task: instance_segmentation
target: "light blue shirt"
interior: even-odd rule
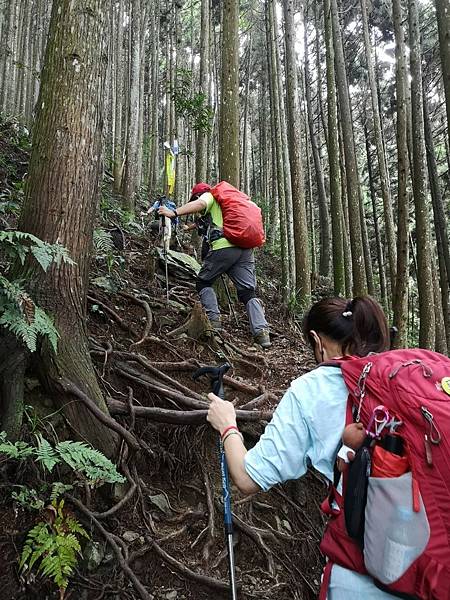
[[[335,462],[345,424],[348,391],[339,368],[322,366],[294,380],[282,399],[259,441],[245,456],[245,468],[248,475],[265,491],[276,484],[302,477],[310,464],[332,482]],[[372,578],[343,568],[337,565],[333,565],[327,596],[327,600],[388,600],[396,597],[376,588]]]
[[[339,368],[335,367],[321,366],[293,381],[291,385],[280,402],[271,420],[257,444],[247,452],[245,459],[245,468],[248,475],[265,491],[276,484],[300,477],[305,474],[309,465],[314,467],[331,481],[333,477],[333,470],[337,452],[341,444],[341,437],[344,429],[348,392]]]

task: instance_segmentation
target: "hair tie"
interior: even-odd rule
[[[344,311],[342,314],[342,315],[344,318],[348,318],[352,316],[353,315],[352,311]]]

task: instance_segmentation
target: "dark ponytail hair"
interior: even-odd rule
[[[305,336],[314,348],[314,341],[309,331],[313,330],[328,337],[342,346],[343,353],[359,356],[365,356],[372,352],[378,353],[389,349],[390,341],[389,330],[385,314],[378,302],[368,296],[363,296],[348,300],[337,297],[324,299],[314,304],[304,319],[303,327]]]

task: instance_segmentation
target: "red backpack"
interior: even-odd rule
[[[263,245],[265,241],[265,236],[261,210],[256,204],[251,201],[247,195],[237,189],[223,180],[209,191],[221,207],[223,218],[223,233],[224,237],[237,246],[241,248],[255,248]]]
[[[397,350],[359,358],[352,358],[339,363],[349,393],[347,424],[352,423],[356,414],[366,429],[375,408],[382,404],[401,424],[397,430],[403,441],[411,470],[400,477],[368,477],[368,484],[363,548],[347,534],[343,497],[347,498],[346,481],[348,476],[344,475],[342,497],[332,485],[330,495],[321,507],[330,517],[321,545],[321,550],[328,558],[320,598],[325,599],[332,563],[373,577],[377,586],[399,597],[426,600],[450,600],[450,358],[427,350]],[[409,548],[408,536],[414,539],[414,549]],[[340,509],[334,509],[333,500]]]

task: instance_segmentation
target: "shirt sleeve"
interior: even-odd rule
[[[198,199],[203,201],[206,202],[206,207],[202,214],[205,215],[209,213],[212,207],[214,202],[214,198],[212,194],[209,192],[204,192]]]
[[[311,437],[301,409],[301,403],[294,393],[291,386],[280,402],[271,420],[257,444],[247,452],[244,463],[246,472],[256,484],[266,491],[276,484],[293,479],[297,479],[306,473],[308,464],[308,452],[311,446]]]

